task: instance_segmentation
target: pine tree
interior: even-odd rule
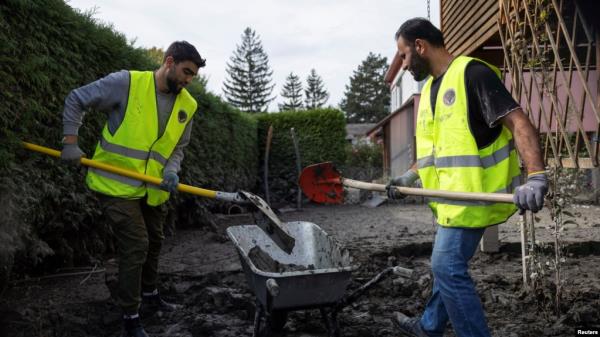
[[[301,110],[303,106],[302,101],[302,85],[298,76],[291,72],[286,79],[286,82],[281,93],[281,96],[286,99],[283,104],[279,104],[279,111],[294,111]]]
[[[389,89],[384,80],[388,67],[387,58],[371,53],[365,58],[350,78],[350,84],[346,86],[345,96],[340,104],[340,108],[345,112],[347,121],[351,123],[374,123],[379,121],[389,114],[390,94]]]
[[[305,105],[307,109],[313,109],[321,107],[326,103],[329,97],[329,93],[324,89],[324,84],[321,77],[316,73],[315,69],[311,69],[311,71],[307,79],[307,87],[305,90]]]
[[[223,91],[228,102],[243,111],[250,112],[262,112],[268,110],[268,104],[276,98],[270,97],[275,85],[271,84],[273,71],[269,67],[267,54],[263,49],[259,36],[249,27],[244,30],[242,37],[242,44],[237,46],[227,65],[227,71],[228,77],[225,81]]]

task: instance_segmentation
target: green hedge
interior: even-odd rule
[[[84,169],[62,165],[55,159],[21,149],[20,139],[52,147],[58,148],[62,134],[62,111],[64,99],[70,90],[119,69],[150,69],[156,66],[146,55],[145,50],[132,47],[125,36],[114,31],[112,27],[96,23],[89,15],[78,13],[60,0],[10,0],[0,3],[0,45],[3,51],[0,55],[0,92],[2,96],[0,136],[3,144],[0,148],[0,188],[9,217],[2,217],[0,229],[0,260],[10,262],[16,253],[17,265],[22,270],[38,269],[42,271],[56,266],[91,263],[90,257],[105,251],[107,229],[102,225],[94,197],[84,189]],[[105,118],[102,114],[90,112],[81,131],[83,149],[90,155]]]
[[[110,229],[105,226],[96,198],[86,189],[84,181],[85,168],[62,165],[59,160],[21,149],[20,139],[59,149],[62,132],[62,113],[64,99],[70,90],[120,69],[153,69],[157,67],[144,49],[133,47],[126,37],[109,26],[96,22],[90,15],[77,12],[60,0],[10,0],[0,2],[0,93],[1,97],[0,112],[0,211],[3,215],[0,219],[0,293],[13,263],[18,273],[45,272],[58,267],[91,264],[112,248]],[[221,190],[250,189],[256,185],[257,165],[256,120],[233,109],[214,96],[205,92],[201,86],[194,85],[190,92],[198,99],[200,112],[195,117],[191,143],[185,151],[186,157],[183,163],[182,182]],[[207,206],[215,205],[197,198],[177,194],[171,206],[178,209],[170,219],[182,225],[203,223],[197,219],[206,213]],[[91,110],[86,116],[80,135],[81,148],[91,157],[106,116]]]
[[[344,177],[369,182],[375,179],[381,178],[383,175],[383,146],[379,144],[363,143],[359,143],[354,145],[350,144],[346,144],[346,162],[338,168]]]
[[[257,121],[247,113],[240,112],[210,93],[202,92],[194,95],[198,103],[198,111],[194,122],[191,141],[186,149],[180,179],[182,183],[215,190],[234,192],[238,190],[254,191],[258,172]],[[178,224],[185,226],[203,225],[206,220],[210,221],[210,215],[206,212],[220,205],[213,200],[183,194],[179,194],[173,199],[180,205],[178,213]]]
[[[258,133],[260,169],[260,183],[259,190],[264,194],[263,172],[264,152],[269,125],[273,125],[273,135],[269,160],[269,184],[272,201],[279,202],[290,202],[295,200],[297,189],[297,178],[296,159],[290,129],[294,128],[298,140],[302,167],[312,164],[327,161],[331,161],[339,165],[344,163],[346,155],[345,150],[346,141],[345,118],[340,110],[329,108],[295,112],[284,112],[258,115]]]

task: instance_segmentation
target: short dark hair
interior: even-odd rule
[[[164,55],[163,64],[168,56],[172,56],[176,64],[183,61],[190,61],[196,64],[200,69],[206,65],[206,60],[202,58],[195,47],[191,44],[186,41],[175,41],[169,46]]]
[[[422,39],[428,41],[432,45],[438,47],[444,47],[444,40],[442,32],[428,20],[423,18],[413,18],[403,23],[395,34],[395,40],[397,41],[401,35],[408,43],[414,44],[415,39]]]

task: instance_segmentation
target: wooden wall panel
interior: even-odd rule
[[[499,4],[498,0],[440,0],[441,16],[441,29],[444,35],[446,46],[449,51],[456,55],[468,55],[479,47],[491,37],[498,32],[498,24]]]

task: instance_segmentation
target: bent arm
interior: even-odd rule
[[[539,138],[539,134],[523,111],[519,108],[511,112],[502,118],[501,121],[512,133],[519,154],[523,162],[528,174],[535,172],[544,171],[545,169]]]

